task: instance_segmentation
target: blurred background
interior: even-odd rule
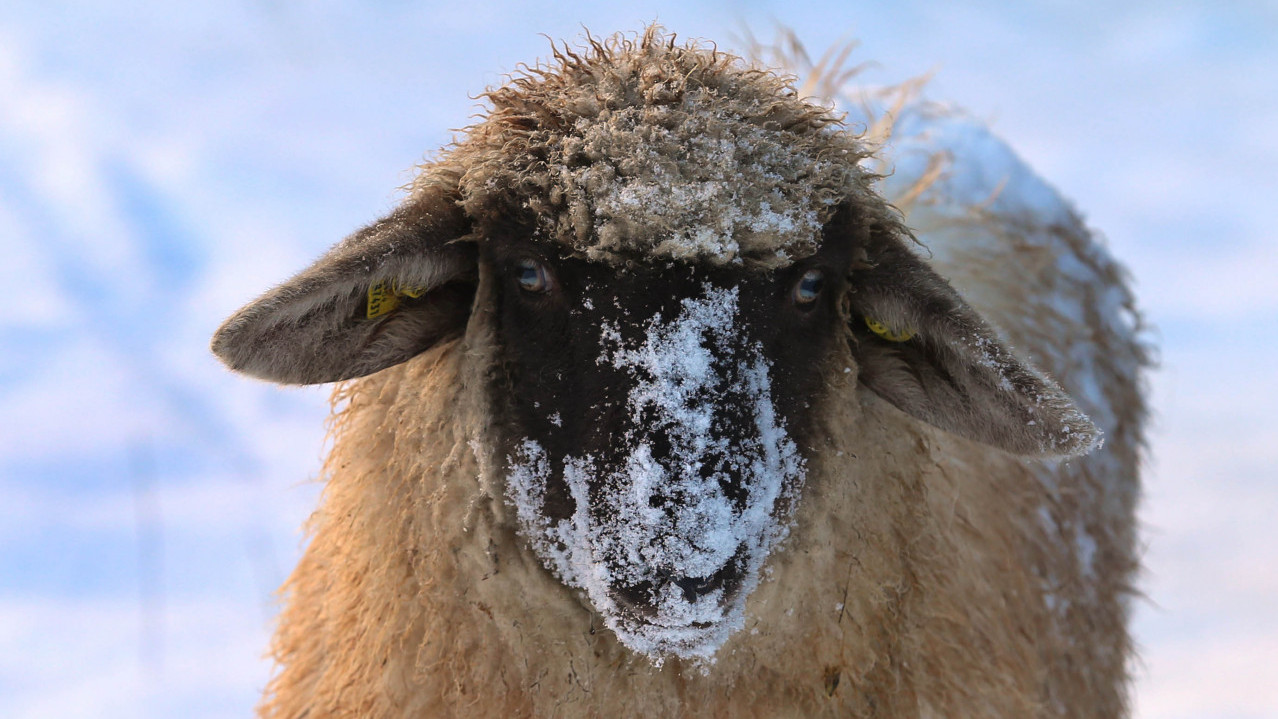
[[[1278,197],[1278,4],[1269,1],[864,3],[675,2],[512,4],[483,0],[453,3],[233,0],[152,3],[7,0],[0,10],[0,283],[9,301],[0,321],[0,708],[3,717],[247,717],[271,671],[265,653],[277,588],[303,546],[300,526],[317,500],[327,389],[280,389],[229,375],[207,353],[208,338],[221,319],[346,234],[392,208],[411,167],[469,123],[481,91],[548,52],[547,39],[639,29],[650,21],[739,50],[746,26],[765,41],[784,23],[816,54],[839,41],[861,40],[851,62],[873,61],[861,79],[887,85],[935,71],[924,97],[956,103],[987,122],[1040,174],[1072,200],[1131,270],[1162,361],[1151,382],[1154,419],[1141,518],[1147,550],[1133,627],[1142,652],[1134,684],[1136,717],[1278,717],[1278,372],[1278,253],[1274,204]]]

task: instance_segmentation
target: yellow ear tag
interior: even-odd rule
[[[388,280],[369,286],[368,295],[366,317],[372,319],[388,314],[399,306],[401,297],[418,298],[426,291],[426,287],[401,287],[396,282]]]
[[[370,286],[368,291],[367,312],[367,318],[372,319],[387,314],[397,308],[399,303],[398,297],[394,294],[390,281],[384,281]]]
[[[397,283],[393,285],[393,289],[397,297],[408,297],[414,299],[421,297],[425,293],[426,289],[425,287],[401,287]]]
[[[876,335],[890,342],[904,342],[909,340],[915,336],[914,330],[905,330],[898,332],[894,331],[884,324],[865,315],[865,322],[868,328]]]

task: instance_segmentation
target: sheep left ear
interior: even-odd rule
[[[469,232],[469,222],[457,203],[454,190],[432,188],[421,192],[389,215],[346,238],[308,268],[238,311],[215,332],[211,349],[229,368],[269,381],[287,384],[314,384],[360,377],[409,359],[445,339],[463,333],[471,309],[477,280],[477,251],[473,243],[456,241]]]
[[[865,258],[850,270],[847,309],[851,349],[859,365],[858,382],[907,413],[944,430],[1018,455],[1042,458],[1079,456],[1099,445],[1100,432],[1057,384],[1018,358],[977,313],[901,239],[904,229],[892,224],[853,228],[847,212],[840,222],[837,217],[826,232],[860,234],[853,244],[865,247]]]

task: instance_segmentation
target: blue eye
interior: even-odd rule
[[[815,302],[824,286],[824,273],[817,269],[811,269],[804,273],[795,286],[792,294],[792,298],[795,304],[801,307],[805,307]]]
[[[545,293],[552,289],[554,285],[553,276],[548,268],[543,264],[532,259],[525,259],[518,262],[516,266],[516,271],[521,289],[531,293]]]

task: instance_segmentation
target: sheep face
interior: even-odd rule
[[[407,360],[453,337],[496,351],[458,354],[488,380],[488,416],[480,453],[503,464],[504,500],[515,506],[515,526],[545,566],[565,583],[579,588],[626,646],[649,655],[710,656],[744,620],[743,606],[769,553],[785,535],[787,517],[798,496],[822,389],[836,372],[918,420],[974,441],[1026,456],[1072,456],[1095,446],[1097,431],[1052,382],[1018,359],[962,298],[911,249],[911,237],[858,164],[866,152],[824,110],[801,101],[783,80],[697,46],[678,47],[652,30],[639,41],[614,41],[489,93],[495,110],[437,164],[425,168],[402,207],[340,243],[314,265],[231,316],[214,337],[213,351],[233,369],[281,383],[319,383],[360,377]]]
[[[498,279],[498,342],[506,369],[498,393],[504,400],[507,493],[525,537],[549,569],[570,585],[584,589],[593,605],[627,646],[655,655],[709,655],[744,620],[743,605],[771,548],[785,535],[785,515],[797,496],[804,473],[801,451],[813,402],[823,382],[823,361],[843,335],[841,309],[846,245],[835,242],[784,269],[768,271],[669,261],[630,267],[566,257],[552,244],[495,241],[485,252]]]

